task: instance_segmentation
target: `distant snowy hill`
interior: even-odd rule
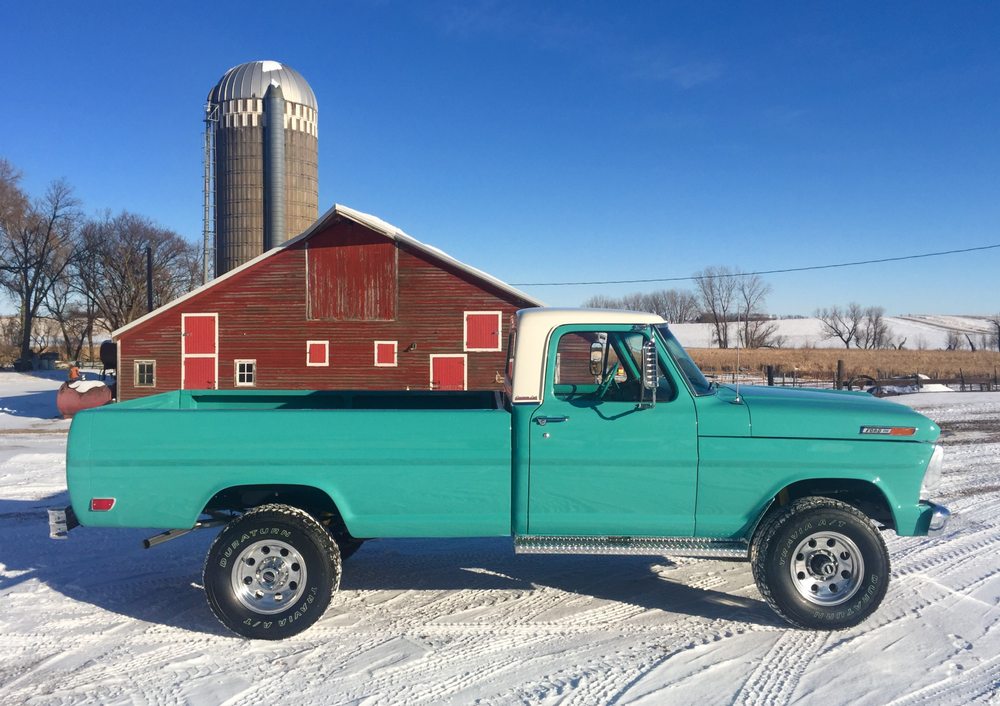
[[[907,315],[886,318],[895,340],[905,339],[905,347],[909,349],[943,349],[947,347],[948,333],[969,334],[978,347],[980,335],[990,335],[994,330],[993,324],[985,317],[938,315]],[[783,347],[803,347],[836,348],[843,345],[837,338],[823,338],[821,322],[815,318],[779,319],[774,321],[778,326],[777,335],[785,338]],[[673,324],[670,328],[685,347],[696,348],[712,347],[712,324]]]

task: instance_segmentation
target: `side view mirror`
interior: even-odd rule
[[[603,375],[603,367],[605,351],[604,343],[595,341],[591,344],[590,355],[590,373],[596,377]]]

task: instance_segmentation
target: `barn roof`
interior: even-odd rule
[[[297,236],[231,270],[207,283],[112,332],[112,338],[117,339],[123,334],[167,310],[188,300],[266,259],[307,239],[337,219],[342,218],[358,223],[399,243],[404,243],[411,249],[428,255],[434,259],[464,272],[481,281],[524,301],[530,306],[545,306],[541,301],[485,272],[460,261],[437,248],[426,244],[414,238],[395,226],[375,216],[336,203],[306,230]]]

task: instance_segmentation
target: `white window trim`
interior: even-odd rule
[[[142,388],[147,389],[156,387],[156,361],[152,359],[138,359],[134,361],[134,369],[133,386],[137,388]],[[153,372],[153,379],[152,384],[139,384],[139,365],[147,363],[152,364]]]
[[[374,367],[398,367],[398,341],[392,341],[376,340],[374,343],[373,355],[374,353]],[[393,359],[392,363],[380,363],[378,359],[378,351],[380,345],[392,345],[393,355]]]
[[[463,350],[470,352],[496,352],[502,350],[503,340],[502,315],[502,311],[464,311],[463,336]],[[468,322],[470,315],[484,316],[491,315],[496,317],[497,333],[497,343],[496,347],[490,348],[473,348],[468,346]]]
[[[306,363],[307,367],[329,367],[329,340],[308,340],[306,343]],[[310,361],[310,349],[312,345],[323,344],[325,353],[324,362],[320,363],[314,363]]]
[[[438,358],[461,358],[463,361],[463,385],[462,390],[468,390],[468,356],[464,354],[431,354],[429,357],[429,389],[438,389],[433,386],[433,381],[434,361]]]
[[[234,387],[256,387],[257,377],[256,359],[236,359],[234,362]],[[252,364],[252,377],[253,381],[248,383],[239,381],[239,368],[240,364]]]

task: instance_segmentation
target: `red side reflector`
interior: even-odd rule
[[[116,502],[116,498],[92,498],[90,505],[90,510],[96,512],[103,512],[110,511],[114,506]]]
[[[915,435],[916,429],[911,427],[893,427],[889,435],[896,436],[910,436]]]

